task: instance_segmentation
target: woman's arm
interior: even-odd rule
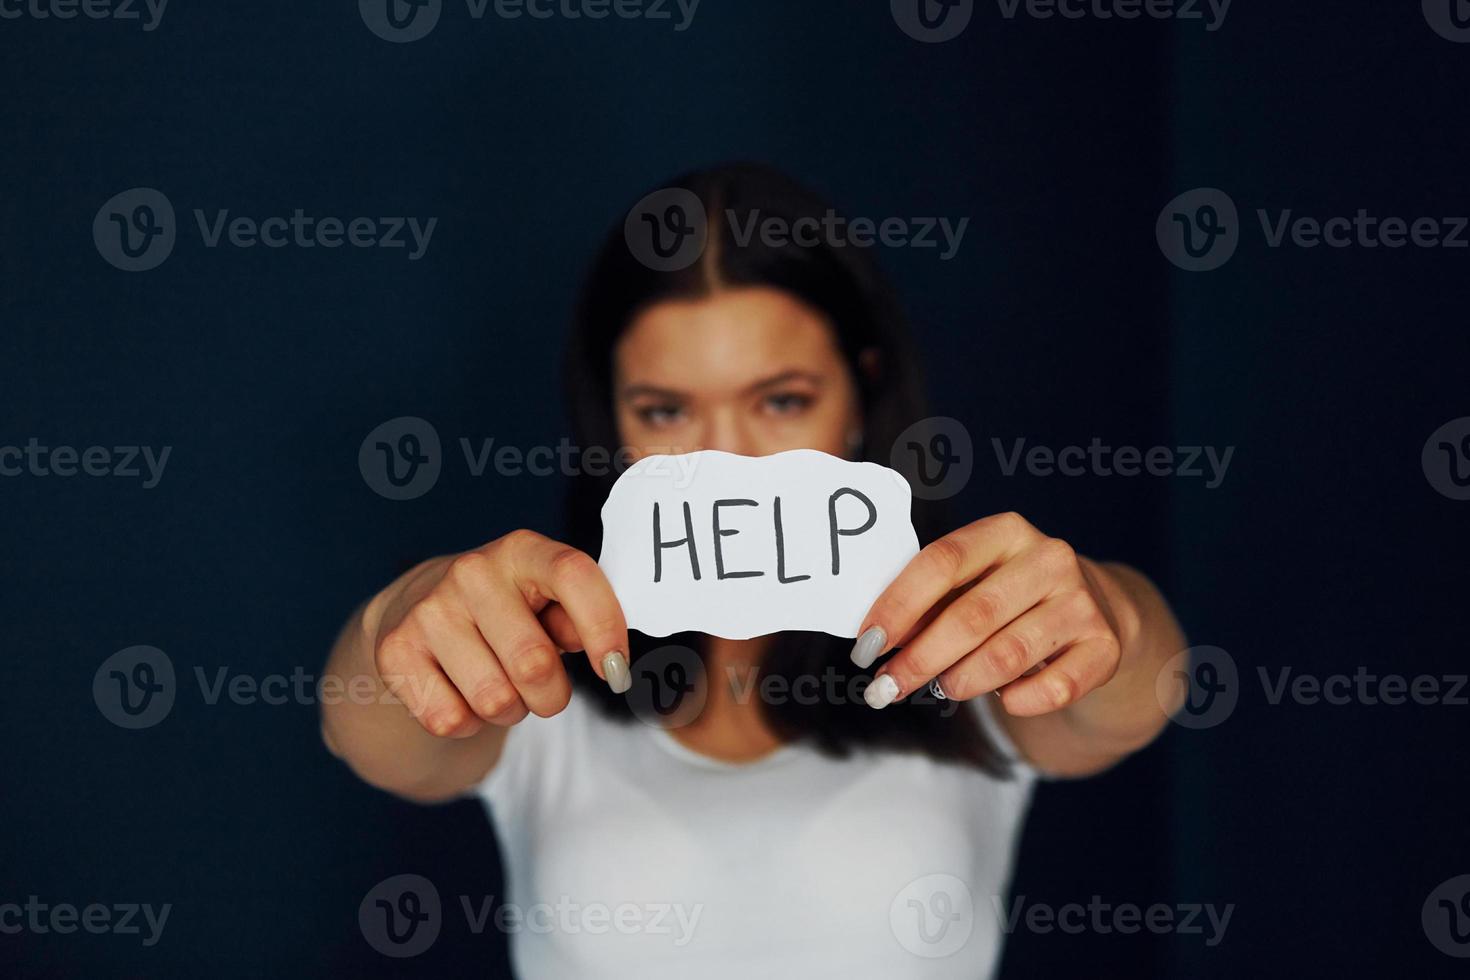
[[[618,690],[628,687],[626,624],[616,598],[596,562],[584,553],[529,531],[518,531],[476,550],[424,562],[377,595],[349,619],[330,654],[325,674],[339,679],[346,696],[322,708],[322,737],[328,748],[367,782],[406,798],[427,802],[453,798],[483,778],[498,760],[506,729],[533,713],[546,718],[561,712],[571,697],[571,685],[560,656],[568,650],[586,650],[596,672]]]
[[[1003,722],[1020,750],[1042,771],[1059,776],[1082,776],[1101,771],[1156,738],[1174,705],[1159,704],[1154,679],[1168,659],[1184,649],[1184,637],[1161,595],[1142,575],[1122,565],[1100,565],[1077,555],[1067,543],[1044,535],[1016,514],[1001,514],[972,523],[926,546],[872,605],[853,660],[865,668],[881,650],[897,645],[903,649],[879,670],[864,697],[877,709],[938,681],[947,697],[963,700],[996,693],[1005,709]]]

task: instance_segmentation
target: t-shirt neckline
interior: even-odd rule
[[[678,740],[669,729],[648,725],[648,729],[653,740],[674,757],[695,766],[709,770],[734,773],[759,771],[777,765],[790,758],[799,751],[799,746],[793,743],[783,743],[775,749],[755,759],[744,762],[731,762],[711,756],[688,747]]]

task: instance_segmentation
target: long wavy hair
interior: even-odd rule
[[[613,365],[615,344],[640,312],[663,300],[700,298],[722,289],[764,287],[780,289],[826,315],[859,394],[863,437],[851,457],[897,467],[915,486],[915,474],[888,457],[902,430],[927,415],[916,352],[895,294],[865,248],[770,243],[753,234],[737,242],[735,228],[749,228],[752,218],[783,220],[789,228],[800,218],[823,220],[832,210],[820,196],[775,169],[755,164],[729,164],[684,175],[663,186],[688,190],[702,203],[707,220],[707,240],[700,258],[678,271],[657,271],[631,253],[621,220],[608,234],[591,265],[576,306],[564,368],[565,391],[575,439],[585,450],[596,447],[623,459],[615,423]],[[999,777],[1009,770],[972,711],[924,697],[911,697],[880,712],[849,696],[811,699],[760,699],[767,723],[783,742],[806,742],[824,753],[844,757],[856,747],[920,752],[932,758],[972,765]],[[830,685],[835,670],[840,692],[861,691],[860,671],[848,659],[852,641],[815,632],[776,633],[760,667],[760,676]],[[596,556],[601,545],[601,509],[617,473],[573,476],[567,499],[567,542]],[[612,718],[634,720],[627,698],[612,693],[581,656],[566,659],[581,692]],[[673,644],[685,646],[703,658],[705,638],[701,633],[654,639],[632,631],[630,657],[637,678],[639,658],[652,649]],[[914,497],[912,519],[922,544],[947,530],[938,504]]]

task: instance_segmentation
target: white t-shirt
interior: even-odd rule
[[[549,720],[531,716],[509,731],[501,758],[479,789],[500,837],[509,906],[495,926],[509,932],[512,965],[521,980],[618,977],[678,980],[769,977],[834,978],[983,978],[993,975],[1002,944],[1000,924],[1019,834],[1038,773],[1020,762],[1008,781],[910,752],[856,752],[847,760],[831,759],[804,745],[788,745],[751,764],[729,764],[690,750],[661,728],[611,720],[576,695],[566,710]],[[999,749],[1015,760],[1017,754],[982,698],[970,703]]]

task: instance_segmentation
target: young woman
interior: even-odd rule
[[[1013,513],[951,524],[917,498],[913,518],[926,547],[873,603],[857,642],[793,632],[743,641],[693,635],[655,640],[629,633],[617,600],[597,564],[600,506],[614,477],[580,476],[571,482],[569,524],[561,537],[521,529],[473,550],[428,560],[369,600],[350,620],[330,656],[328,674],[369,677],[397,697],[324,706],[323,739],[369,784],[426,803],[476,793],[487,801],[503,850],[511,904],[527,918],[511,930],[512,961],[521,977],[989,976],[1003,940],[998,917],[1034,779],[1093,775],[1153,740],[1167,720],[1154,678],[1185,642],[1162,597],[1137,571],[1084,558]],[[704,204],[709,233],[700,259],[678,272],[653,271],[631,255],[620,224],[599,252],[579,302],[567,363],[568,394],[579,444],[632,454],[719,449],[754,457],[800,447],[889,464],[895,438],[924,414],[914,353],[895,300],[864,250],[806,236],[800,244],[744,234],[752,219],[821,222],[830,209],[812,193],[766,168],[733,165],[676,180]],[[678,728],[643,724],[628,703],[642,653],[681,643],[703,668]],[[821,678],[819,698],[750,696],[756,677]]]

